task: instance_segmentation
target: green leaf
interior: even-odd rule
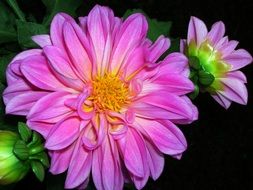
[[[194,56],[190,56],[189,59],[189,63],[190,67],[196,70],[197,70],[201,69],[201,65],[198,57]]]
[[[32,160],[37,160],[41,162],[46,168],[48,168],[50,164],[49,162],[48,155],[44,152],[40,152],[40,153],[33,155],[29,156],[29,159]]]
[[[195,85],[195,87],[194,91],[189,94],[189,97],[193,100],[197,97],[199,93],[199,89],[198,85]]]
[[[73,16],[75,16],[75,12],[80,5],[82,4],[83,0],[42,0],[47,9],[46,17],[44,19],[42,24],[49,25],[52,19],[56,13],[63,12],[67,13]]]
[[[15,16],[12,12],[9,7],[7,7],[1,0],[0,3],[0,16],[1,20],[0,25],[0,44],[4,43],[9,42],[17,41],[17,37],[15,27],[14,29],[15,21]]]
[[[47,34],[48,32],[48,30],[44,25],[31,22],[26,22],[19,20],[16,21],[17,23],[18,41],[21,47],[25,49],[28,48],[33,48],[38,46],[32,41],[31,37],[35,35],[42,34]]]
[[[199,80],[200,84],[204,85],[205,86],[210,86],[213,82],[215,79],[215,77],[210,73],[206,72],[202,70],[200,70],[198,74],[199,76]]]
[[[36,176],[39,180],[40,181],[42,182],[44,180],[45,174],[44,168],[41,162],[37,161],[31,161],[31,164],[32,170]]]
[[[19,133],[23,141],[24,140],[26,142],[28,142],[32,135],[32,132],[25,123],[21,122],[20,123],[19,121],[18,126]]]
[[[145,15],[147,19],[149,27],[147,36],[150,40],[155,41],[160,35],[169,36],[171,27],[172,26],[172,22],[168,21],[157,21],[159,20],[149,18],[145,12],[140,9],[134,9],[132,10],[127,10],[123,17],[124,18],[126,18],[132,14],[137,13],[141,13]]]
[[[6,81],[6,76],[5,72],[6,74],[6,69],[8,65],[12,59],[15,55],[16,54],[11,53],[9,54],[4,56],[0,56],[0,81],[1,83],[5,83]]]
[[[32,136],[32,140],[28,145],[29,149],[30,147],[33,148],[34,148],[41,145],[42,143],[42,139],[41,135],[34,131],[33,132]]]
[[[25,21],[25,17],[24,14],[20,9],[16,1],[17,0],[6,0],[6,1],[9,5],[14,11],[20,20]]]
[[[18,140],[15,144],[13,148],[13,152],[17,157],[18,158],[21,160],[27,160],[29,156],[29,149],[27,147],[25,142],[21,140]]]

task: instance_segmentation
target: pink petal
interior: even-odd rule
[[[184,39],[180,39],[180,52],[183,53],[185,52],[185,48],[187,44],[186,40]]]
[[[221,39],[223,37],[225,33],[225,26],[223,22],[221,21],[214,23],[209,33],[208,34],[207,38],[211,41],[212,45],[215,46]]]
[[[116,72],[118,72],[118,70],[123,62],[128,53],[131,51],[142,42],[147,33],[148,25],[146,20],[144,16],[140,14],[133,14],[127,18],[122,24],[115,38],[113,52],[110,63],[110,67],[111,71]]]
[[[16,83],[13,83],[9,84],[5,90],[4,89],[3,95],[3,99],[6,105],[7,105],[9,101],[19,95],[23,94],[27,92],[32,91],[31,85],[30,87],[24,80],[20,79],[16,81],[14,82]]]
[[[115,145],[113,141],[109,141],[109,138],[105,138],[105,140],[102,147],[103,153],[102,168],[101,172],[103,185],[103,189],[106,190],[115,190],[122,189],[123,187],[123,176],[121,170],[121,169],[119,166],[119,156]],[[108,171],[108,168],[110,168],[110,171]]]
[[[51,129],[53,128],[54,124],[44,122],[34,121],[29,121],[28,119],[27,124],[29,127],[30,128],[33,130],[38,132],[39,133],[46,139],[46,138],[48,135]]]
[[[246,105],[247,104],[248,96],[247,88],[245,87],[244,83],[239,80],[230,78],[222,78],[224,79],[219,79],[222,83],[224,86],[224,90],[220,91],[217,91],[222,95],[230,100],[231,100],[240,104]]]
[[[144,51],[142,47],[137,47],[139,48],[135,48],[132,52],[127,55],[125,59],[124,64],[121,65],[122,68],[119,70],[124,73],[124,75],[126,78],[128,80],[133,77],[136,73],[137,72],[141,70],[145,64],[146,64],[144,55]]]
[[[50,31],[50,35],[53,45],[60,48],[61,50],[65,50],[65,46],[63,38],[63,27],[65,23],[65,21],[73,21],[75,22],[72,17],[64,13],[59,13],[55,15],[51,23]],[[65,51],[64,52],[65,54]]]
[[[247,51],[243,49],[238,49],[240,50],[237,50],[233,52],[229,55],[223,58],[225,62],[231,65],[232,65],[231,71],[234,71],[239,69],[243,67],[244,67],[252,62],[252,57]]]
[[[73,111],[73,110],[66,106],[65,105],[65,101],[68,99],[75,97],[77,95],[72,95],[66,92],[53,92],[42,98],[38,101],[36,103],[32,108],[29,113],[27,117],[30,121],[37,121],[44,122],[55,123],[59,121],[74,112]]]
[[[10,100],[6,106],[6,114],[23,115],[27,115],[30,110],[37,101],[43,97],[48,94],[48,92],[36,91],[27,91],[26,93],[22,93],[16,96]]]
[[[91,79],[92,64],[89,57],[80,40],[78,34],[77,36],[76,30],[70,22],[65,22],[63,29],[64,40],[66,45],[66,48],[68,52],[68,54],[71,60],[76,73],[82,80],[86,81],[90,79]]]
[[[29,82],[30,82],[37,87],[45,90],[49,90],[56,91],[66,89],[66,87],[58,80],[55,77],[51,71],[47,63],[45,58],[42,56],[29,56],[31,57],[25,59],[22,63],[21,66],[21,70],[23,74]]]
[[[177,73],[187,77],[189,76],[189,71],[188,60],[182,53],[178,53],[176,52],[168,55],[160,64],[159,74],[162,75],[162,73]]]
[[[171,93],[169,93],[165,91],[161,91],[158,93],[153,93],[139,99],[132,104],[132,109],[134,109],[137,115],[141,115],[143,117],[148,118],[163,119],[178,120],[182,119],[193,120],[193,116],[194,116],[191,106],[183,99]]]
[[[162,152],[166,154],[173,155],[179,154],[185,151],[187,147],[186,139],[185,138],[182,132],[172,123],[167,120],[161,121],[150,120],[144,119],[138,117],[137,119],[136,117],[136,121],[138,124],[137,128],[138,127],[141,132],[150,140],[148,141],[152,141],[155,146]]]
[[[234,40],[232,40],[222,46],[218,51],[220,51],[222,55],[222,59],[223,58],[231,54],[235,49],[239,42]]]
[[[145,143],[147,147],[147,153],[148,163],[151,175],[153,179],[153,180],[157,180],[161,174],[163,170],[164,166],[164,156],[152,145],[147,141]]]
[[[207,30],[206,26],[203,21],[197,18],[192,16],[189,23],[188,29],[187,42],[188,44],[193,40],[197,45],[198,46],[206,39],[207,35]]]
[[[146,170],[145,172],[145,167],[147,159],[146,147],[140,134],[133,129],[129,128],[124,139],[120,139],[118,142],[123,155],[124,162],[126,167],[132,174],[141,178],[145,177]]]
[[[65,85],[76,90],[81,91],[83,90],[84,83],[77,77],[73,70],[71,66],[70,60],[65,56],[59,48],[52,46],[47,46],[43,49],[45,54],[49,61],[49,64],[52,69],[52,71],[59,81],[60,81]]]
[[[73,116],[67,118],[66,119],[59,122],[53,127],[47,137],[45,145],[46,148],[52,150],[59,150],[65,148],[71,144],[78,138],[79,134],[80,121],[79,117]]]
[[[230,107],[231,103],[232,102],[221,94],[219,93],[217,93],[211,96],[222,106],[226,109],[228,109]]]
[[[70,189],[74,188],[82,184],[89,176],[91,168],[92,160],[92,153],[84,149],[81,142],[81,141],[80,137],[75,146],[72,157],[70,162],[66,180],[65,183],[65,188]]]
[[[55,175],[65,172],[68,169],[73,152],[75,147],[76,143],[72,143],[72,144],[64,149],[51,151],[52,153],[51,157],[51,161],[50,172]]]
[[[34,35],[36,36],[32,36],[32,40],[41,47],[43,48],[44,47],[50,45],[52,45],[52,43],[49,35]]]
[[[150,46],[147,52],[147,61],[152,62],[152,63],[157,61],[160,57],[170,46],[170,42],[169,38],[165,38],[162,34],[151,47]]]
[[[165,74],[167,75],[162,75],[155,77],[155,79],[151,81],[144,81],[143,84],[142,90],[140,96],[144,94],[148,94],[153,92],[156,91],[161,91],[159,90],[167,91],[174,94],[179,95],[183,95],[193,91],[194,90],[194,86],[192,82],[187,78],[181,75],[175,74],[169,74],[171,75]],[[160,73],[156,74],[159,75]]]
[[[226,77],[229,78],[239,79],[241,82],[246,83],[247,83],[247,79],[245,75],[240,71],[232,71],[234,72],[230,72],[226,74]]]
[[[102,146],[99,147],[93,151],[92,168],[92,175],[93,181],[97,189],[101,189],[101,190],[103,189],[102,178],[102,163],[103,159],[102,154]]]
[[[107,71],[109,61],[112,45],[111,37],[112,39],[111,32],[112,27],[114,24],[114,15],[111,9],[97,5],[92,9],[87,18],[87,28],[91,40],[91,44],[94,50],[94,55],[93,60],[96,64],[97,68],[97,72],[102,75],[104,74],[104,71]]]

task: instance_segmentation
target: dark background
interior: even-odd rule
[[[241,70],[246,74],[248,81],[249,101],[247,106],[242,106],[234,103],[227,111],[220,106],[207,94],[200,95],[195,102],[199,109],[199,120],[190,126],[180,126],[184,133],[188,141],[188,148],[180,161],[174,159],[166,155],[166,161],[163,173],[157,181],[153,181],[150,179],[144,189],[158,190],[159,189],[182,190],[180,189],[194,190],[203,189],[207,190],[244,189],[253,189],[253,126],[251,120],[253,116],[253,67],[251,65]],[[239,47],[247,50],[253,54],[253,24],[252,20],[253,16],[253,1],[249,0],[221,0],[217,1],[211,0],[200,1],[180,0],[124,0],[86,0],[87,4],[78,10],[80,15],[84,15],[96,4],[107,5],[111,7],[117,16],[122,16],[127,9],[138,8],[142,9],[152,18],[156,18],[163,21],[169,20],[173,22],[172,32],[171,36],[185,38],[186,36],[189,19],[191,15],[197,16],[203,20],[209,28],[215,21],[222,20],[226,26],[226,34],[231,39],[240,41]],[[45,189],[46,181],[42,185],[31,175],[19,183],[16,189]],[[32,10],[39,18],[45,11],[39,1],[34,1],[28,0],[19,2],[23,10]]]

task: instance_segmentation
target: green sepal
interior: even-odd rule
[[[44,168],[41,162],[37,161],[31,161],[31,164],[32,170],[38,179],[38,180],[42,182],[44,180],[45,174]]]
[[[28,147],[27,147],[25,142],[22,140],[17,140],[13,148],[13,152],[17,158],[19,158],[21,160],[27,160],[29,156],[29,151]]]
[[[41,134],[40,136],[37,132],[33,131],[32,135],[32,139],[30,143],[28,145],[29,149],[31,147],[35,147],[41,144],[42,144],[42,139]]]
[[[215,79],[215,77],[210,73],[206,72],[202,70],[201,70],[198,72],[199,78],[200,85],[201,84],[204,86],[210,86],[213,82]]]
[[[46,168],[48,168],[50,164],[49,162],[48,155],[44,152],[40,152],[40,153],[33,155],[29,156],[29,159],[32,160],[37,160],[41,162]]]
[[[195,85],[194,91],[189,94],[189,97],[193,100],[198,96],[200,89],[199,91],[199,86],[197,85]]]
[[[201,65],[198,57],[195,56],[191,56],[187,59],[189,59],[189,63],[190,67],[196,70],[200,70],[201,69]]]
[[[27,143],[30,139],[32,135],[32,132],[25,123],[21,122],[18,122],[18,130],[20,135],[22,139],[23,140]]]

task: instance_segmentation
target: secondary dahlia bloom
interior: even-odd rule
[[[45,146],[49,150],[51,158],[51,173],[58,174],[67,171],[65,188],[84,187],[88,182],[91,173],[96,189],[118,190],[123,188],[124,182],[133,182],[138,190],[145,185],[150,175],[154,180],[158,178],[162,171],[164,164],[163,153],[167,154],[179,159],[187,146],[185,137],[175,124],[189,123],[198,118],[196,108],[185,95],[194,89],[192,82],[188,79],[189,71],[186,57],[180,53],[169,54],[163,61],[158,61],[159,57],[169,48],[170,41],[161,35],[154,44],[146,38],[148,26],[145,17],[140,14],[134,14],[123,20],[115,16],[110,8],[95,6],[86,18],[81,16],[79,25],[69,16],[63,13],[57,14],[51,24],[50,35],[33,36],[33,40],[43,49],[34,49],[22,52],[13,59],[7,70],[7,78],[8,86],[4,92],[4,99],[7,114],[23,115],[27,117],[27,123],[30,128],[42,134],[46,140]]]
[[[252,61],[252,57],[246,50],[242,49],[235,50],[239,42],[233,40],[229,41],[227,36],[224,37],[225,29],[223,22],[219,21],[214,24],[208,33],[207,28],[203,21],[195,17],[191,17],[189,24],[187,40],[181,40],[181,52],[184,52],[188,57],[190,61],[194,60],[191,76],[194,82],[200,84],[200,90],[209,92],[216,101],[226,109],[230,106],[232,101],[242,104],[247,104],[248,94],[245,86],[246,80],[245,76],[239,69],[251,63]],[[197,58],[197,64],[195,63]]]

